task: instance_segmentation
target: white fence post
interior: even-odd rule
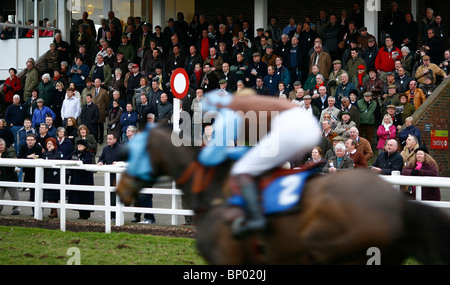
[[[35,184],[36,184],[34,196],[34,205],[35,203],[34,212],[34,218],[38,220],[42,220],[43,218],[43,211],[42,207],[43,199],[43,190],[42,186],[44,177],[44,174],[43,167],[41,166],[35,168]]]
[[[61,231],[66,231],[66,180],[66,167],[63,165],[61,165],[60,172],[60,187],[61,185],[60,192],[60,227]]]
[[[172,195],[172,200],[171,198],[172,209],[177,209],[177,197],[176,195]],[[171,223],[172,225],[176,225],[177,223],[177,217],[176,215],[172,215],[171,218]],[[176,189],[176,184],[175,180],[172,180],[172,189]]]
[[[400,176],[401,174],[401,172],[399,171],[392,171],[391,174],[391,176]],[[400,185],[394,184],[396,185],[391,185],[398,191],[400,191]]]
[[[415,195],[416,201],[422,201],[422,186],[418,186],[420,185],[416,186],[415,193]]]
[[[119,226],[123,226],[125,223],[125,216],[123,213],[123,208],[124,206],[120,201],[119,195],[116,194],[116,190],[113,190],[116,198],[116,225]],[[118,185],[119,181],[119,177],[117,172],[116,177],[116,185]]]
[[[107,233],[111,233],[111,199],[110,195],[109,186],[110,180],[109,182],[110,177],[109,173],[105,173],[104,179],[105,191],[104,189],[105,205],[105,232]]]
[[[124,220],[125,220],[123,208],[124,208],[124,206],[120,201],[120,199],[118,195],[117,194],[115,195],[116,199],[116,210],[117,208],[116,215],[116,225],[120,226],[124,225]],[[116,175],[116,184],[117,186],[120,180],[120,175],[118,172]]]

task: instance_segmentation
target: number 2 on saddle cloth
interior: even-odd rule
[[[308,178],[316,174],[321,169],[317,168],[314,168],[304,171],[295,172],[295,170],[289,170],[282,174],[274,174],[275,178],[270,178],[269,182],[262,187],[262,205],[264,214],[268,215],[280,213],[291,210],[299,203],[304,186]],[[227,201],[229,205],[245,208],[245,200],[238,194],[236,194]]]

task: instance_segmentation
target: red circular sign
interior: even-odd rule
[[[189,89],[189,77],[185,69],[181,68],[177,68],[177,69],[173,71],[170,82],[172,92],[175,97],[179,99],[183,99],[186,95]]]

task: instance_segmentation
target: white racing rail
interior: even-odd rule
[[[111,198],[110,193],[115,191],[115,187],[110,185],[110,176],[112,172],[117,174],[117,181],[120,181],[120,174],[125,171],[126,163],[120,163],[116,165],[106,165],[100,166],[93,164],[84,164],[80,161],[60,160],[48,160],[38,159],[34,160],[24,159],[0,159],[0,166],[15,167],[24,167],[35,168],[36,178],[34,183],[0,181],[0,187],[10,187],[35,188],[35,201],[24,201],[0,200],[0,205],[34,207],[34,218],[38,220],[43,220],[43,208],[55,208],[60,209],[60,227],[61,231],[66,231],[66,210],[80,210],[105,211],[105,233],[111,233],[111,212],[116,212],[115,225],[120,226],[124,225],[124,213],[150,213],[157,214],[172,215],[171,224],[176,226],[176,216],[181,215],[194,215],[193,210],[177,209],[177,197],[183,195],[182,191],[176,188],[175,182],[171,179],[172,185],[172,189],[162,188],[145,188],[139,193],[144,194],[150,194],[171,195],[171,209],[157,208],[126,207],[119,201],[119,197],[116,195],[116,206],[111,206]],[[66,183],[66,169],[85,170],[104,174],[104,185],[72,185]],[[66,204],[66,190],[89,191],[99,192],[104,194],[104,205]],[[60,169],[60,184],[54,184],[44,183],[44,168],[56,168]],[[53,189],[60,190],[60,203],[49,203],[43,201],[43,189]],[[168,179],[167,177],[157,181],[163,181]]]

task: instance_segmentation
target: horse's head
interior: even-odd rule
[[[193,206],[204,207],[212,201],[217,201],[217,198],[224,195],[221,190],[224,182],[228,176],[228,172],[230,168],[230,164],[221,165],[212,171],[203,167],[197,163],[195,167],[191,167],[197,158],[201,147],[181,146],[177,147],[172,142],[170,129],[163,126],[157,126],[152,128],[150,134],[139,145],[135,144],[130,147],[130,160],[136,148],[142,148],[142,153],[138,157],[141,162],[144,158],[149,158],[147,163],[151,165],[153,181],[162,176],[170,176],[177,180],[177,184],[184,192],[184,199]],[[132,204],[139,192],[142,188],[151,187],[149,180],[142,179],[130,169],[131,164],[130,162],[127,172],[123,174],[116,190],[122,203],[126,205]],[[201,190],[195,189],[197,185],[200,185]],[[139,170],[145,166],[141,163]],[[183,177],[184,175],[185,179],[179,179]],[[193,170],[191,173],[189,169]]]
[[[134,202],[137,197],[140,190],[148,186],[148,185],[145,181],[140,179],[136,177],[131,176],[126,173],[122,174],[122,175],[118,185],[116,189],[116,193],[120,196],[120,201],[125,205],[130,205]]]

